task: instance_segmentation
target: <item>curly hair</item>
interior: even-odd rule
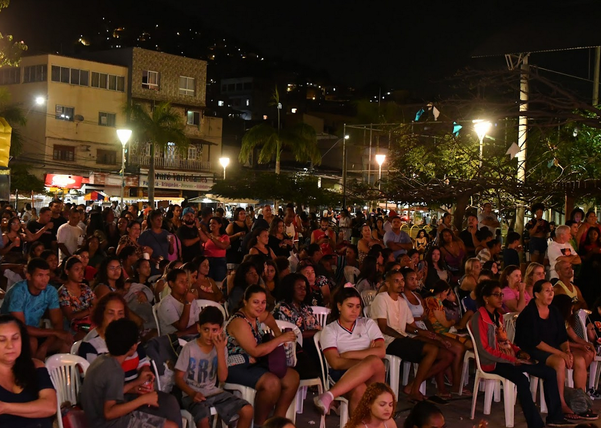
[[[389,393],[392,397],[393,403],[392,410],[396,412],[396,398],[394,393],[390,387],[387,384],[379,382],[375,382],[368,386],[366,390],[351,417],[345,426],[345,428],[353,428],[362,425],[364,420],[369,419],[371,412],[371,406],[379,396],[385,393]]]

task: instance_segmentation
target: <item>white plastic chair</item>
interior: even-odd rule
[[[414,376],[418,369],[418,364],[407,361],[404,361],[399,357],[392,355],[386,354],[385,359],[389,362],[388,372],[390,385],[397,397],[399,396],[401,368],[402,365],[402,385],[405,386],[409,383],[409,375],[412,367],[414,371]],[[427,384],[424,380],[420,386],[419,391],[424,395],[426,395]]]
[[[159,304],[154,304],[156,305],[152,306],[152,311],[156,326],[157,330],[157,335],[160,336],[162,335],[161,332],[159,319],[158,314]]]
[[[78,401],[78,397],[81,386],[81,376],[84,376],[90,364],[87,360],[76,355],[66,354],[55,354],[47,359],[45,365],[48,371],[54,387],[57,393],[57,420],[59,428],[63,428],[61,413],[61,403],[69,402],[74,406]]]
[[[321,332],[317,332],[314,336],[314,340],[315,346],[318,351],[319,357],[323,383],[326,390],[330,389],[334,382],[332,382],[328,372],[329,366],[321,348],[320,341]],[[340,414],[340,427],[345,427],[349,417],[348,412],[348,400],[343,397],[337,397],[336,400],[340,402],[339,410]],[[322,415],[320,424],[320,428],[325,428],[325,415]]]
[[[516,329],[516,324],[517,318],[521,312],[510,312],[503,315],[504,325],[507,335],[508,339],[512,344],[514,341]]]
[[[505,417],[505,426],[509,428],[514,427],[514,409],[516,397],[516,387],[511,381],[498,375],[486,372],[482,370],[475,339],[471,330],[471,326],[468,322],[467,328],[474,346],[474,352],[476,363],[476,370],[470,419],[474,419],[479,386],[481,381],[485,384],[484,407],[484,415],[490,415],[493,396],[496,388],[500,382],[503,386],[503,394]]]
[[[368,307],[372,303],[375,298],[377,294],[377,290],[366,290],[361,293],[361,296],[365,307]]]
[[[196,303],[199,309],[199,314],[205,307],[210,306],[212,306],[216,307],[220,309],[224,317],[224,324],[227,319],[227,316],[225,308],[219,303],[211,300],[205,299],[198,299],[197,298]]]
[[[329,308],[324,307],[320,306],[311,306],[312,311],[314,315],[317,319],[322,329],[324,328],[327,322],[327,318],[330,313],[331,312]]]
[[[78,351],[81,345],[82,341],[83,340],[79,340],[74,342],[70,350],[70,354],[74,355],[78,355]]]

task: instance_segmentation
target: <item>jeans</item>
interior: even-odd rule
[[[532,399],[530,388],[530,382],[524,373],[527,373],[544,380],[544,394],[549,413],[547,417],[547,422],[555,422],[564,418],[558,389],[556,373],[554,369],[545,365],[539,364],[514,366],[508,363],[497,363],[495,368],[491,373],[496,374],[509,380],[517,386],[517,397],[519,401],[527,423],[528,428],[541,428],[545,425]]]

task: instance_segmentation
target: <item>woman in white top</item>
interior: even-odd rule
[[[383,336],[377,324],[371,319],[361,317],[363,306],[361,296],[355,288],[347,287],[339,290],[334,297],[330,318],[330,322],[321,333],[320,344],[329,367],[329,375],[336,383],[329,391],[316,397],[314,402],[324,415],[328,412],[332,401],[337,397],[343,396],[349,400],[349,410],[352,415],[368,386],[375,382],[384,382],[385,374],[385,368],[382,360],[385,356],[385,344]]]

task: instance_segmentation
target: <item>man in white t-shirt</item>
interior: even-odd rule
[[[370,315],[377,323],[384,336],[387,354],[398,356],[403,360],[418,363],[418,370],[412,383],[404,387],[403,391],[411,399],[421,402],[425,398],[419,390],[421,383],[432,376],[436,376],[440,396],[449,396],[445,386],[443,373],[449,367],[453,360],[453,355],[431,342],[440,339],[435,333],[420,329],[415,325],[414,318],[405,299],[401,297],[405,284],[403,274],[398,271],[393,271],[386,277],[387,292],[379,293],[370,306]],[[438,397],[439,404],[446,404],[446,400]],[[409,334],[417,335],[412,338]]]
[[[482,212],[478,216],[479,225],[479,229],[488,228],[494,235],[496,229],[500,227],[500,224],[496,215],[492,210],[492,205],[487,202],[482,207]]]
[[[80,221],[80,212],[76,209],[71,209],[69,212],[69,218],[68,222],[60,226],[57,231],[57,240],[59,248],[59,263],[68,258],[74,253],[83,242],[83,230],[78,225]]]
[[[570,238],[571,238],[570,227],[562,225],[555,230],[555,240],[548,245],[547,252],[547,258],[549,262],[550,269],[549,274],[549,279],[558,278],[558,275],[555,269],[555,266],[558,261],[566,261],[573,265],[581,264],[581,259],[569,242]]]

